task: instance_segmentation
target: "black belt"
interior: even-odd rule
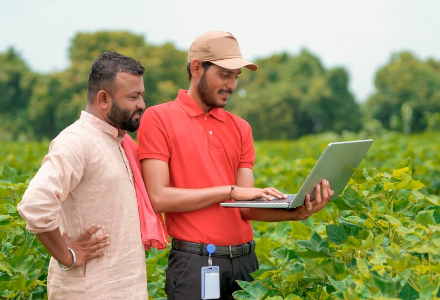
[[[244,244],[233,245],[227,246],[216,246],[215,252],[211,255],[214,256],[228,257],[230,258],[237,257],[250,254],[254,252],[256,243],[253,239],[252,241]],[[181,240],[173,239],[172,242],[172,248],[178,250],[197,253],[203,256],[208,256],[208,253],[206,249],[207,244],[199,243],[195,243]]]

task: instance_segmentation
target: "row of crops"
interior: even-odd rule
[[[326,209],[305,221],[272,223],[253,222],[260,268],[253,276],[254,282],[239,282],[243,289],[233,295],[239,299],[438,299],[440,283],[440,148],[437,132],[408,136],[387,133],[375,138],[372,146],[341,197],[333,200]],[[0,261],[0,299],[46,299],[45,282],[47,272],[48,254],[35,238],[24,229],[24,222],[15,210],[30,179],[37,170],[48,147],[46,143],[2,143],[0,150],[0,238],[1,242]],[[294,141],[255,142],[257,156],[254,171],[257,186],[274,186],[282,190],[291,191],[298,189],[328,142],[368,138],[347,133],[343,135],[326,134],[305,137]],[[164,285],[167,251],[146,251],[150,299],[165,298]]]

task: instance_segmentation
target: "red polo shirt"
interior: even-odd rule
[[[252,135],[250,125],[239,117],[219,108],[213,108],[207,115],[188,94],[186,90],[180,90],[176,100],[149,108],[144,112],[137,135],[139,144],[139,156],[141,160],[146,158],[163,160],[168,163],[170,176],[170,187],[194,189],[235,184],[238,168],[252,168],[255,157]],[[168,233],[174,238],[193,242],[220,245],[231,245],[245,243],[251,241],[253,237],[253,232],[249,221],[243,219],[237,208],[224,208],[217,204],[197,211],[174,213],[166,213],[165,217]]]

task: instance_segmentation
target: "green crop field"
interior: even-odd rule
[[[440,153],[439,132],[433,132],[416,135],[403,135],[387,133],[375,138],[372,146],[341,197],[336,198],[322,211],[305,221],[272,223],[253,222],[260,267],[253,275],[254,282],[239,282],[242,289],[234,294],[236,299],[351,299],[440,299]],[[15,210],[29,181],[37,170],[48,148],[48,143],[36,143],[2,142],[0,150],[1,163],[0,168],[0,299],[46,299],[45,281],[47,274],[48,255],[33,235],[25,231],[25,223]],[[298,189],[328,142],[367,138],[363,136],[348,134],[341,135],[323,134],[305,137],[294,141],[256,142],[256,160],[254,171],[257,187],[274,186],[281,190],[292,191]],[[164,285],[167,251],[146,251],[149,295],[151,299],[165,299]]]

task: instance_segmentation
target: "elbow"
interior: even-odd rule
[[[243,219],[246,220],[251,220],[253,219],[250,213],[251,210],[248,208],[239,208],[240,213]]]
[[[165,205],[164,206],[165,201],[163,198],[158,195],[149,195],[150,201],[153,209],[155,213],[164,213],[168,212]]]

